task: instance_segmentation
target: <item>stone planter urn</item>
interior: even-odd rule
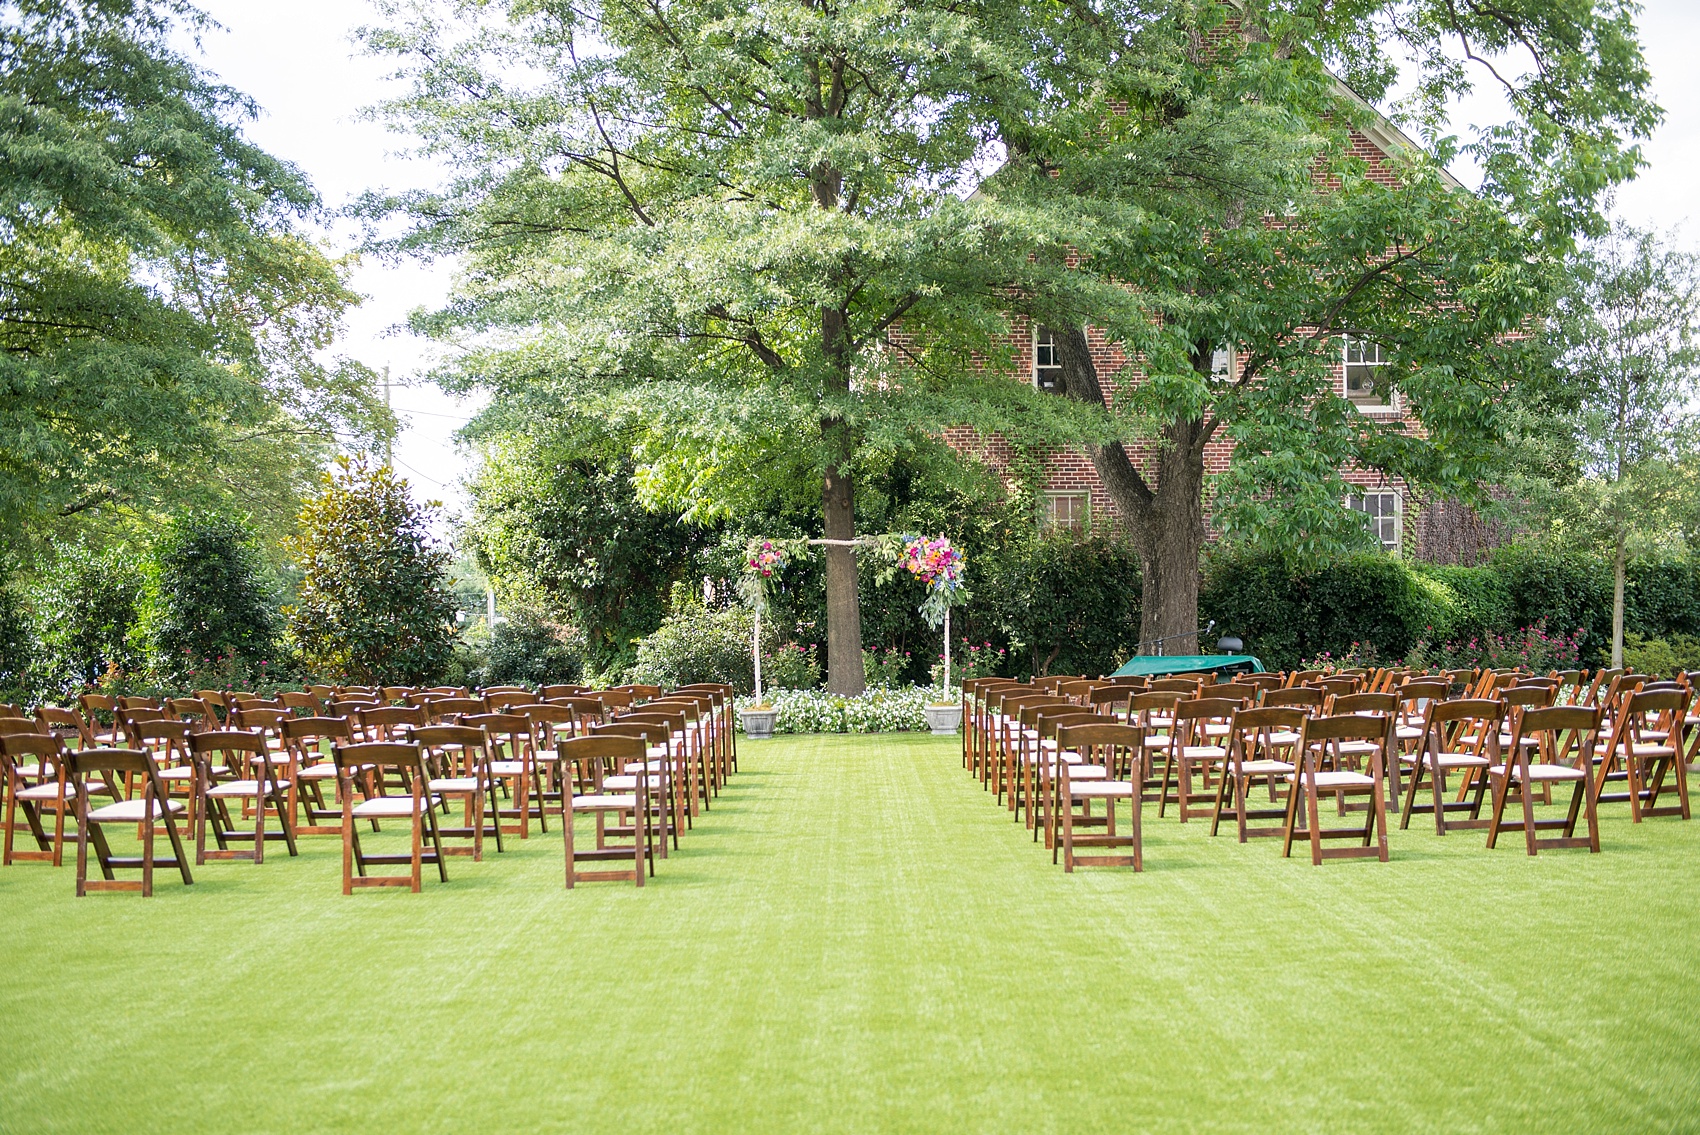
[[[950,704],[930,704],[923,707],[924,716],[932,734],[938,736],[948,736],[956,734],[961,724],[962,710],[960,703]]]
[[[767,739],[772,738],[777,718],[777,709],[771,707],[745,708],[739,713],[747,737],[751,739]]]

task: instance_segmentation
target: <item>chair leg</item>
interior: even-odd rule
[[[568,890],[573,889],[575,885],[574,846],[574,814],[569,799],[565,805],[562,820],[565,860],[565,885]]]
[[[1073,873],[1075,867],[1073,821],[1072,815],[1073,809],[1072,800],[1065,797],[1063,801],[1061,821],[1062,825],[1063,866],[1066,873]]]

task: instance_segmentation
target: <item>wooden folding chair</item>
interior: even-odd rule
[[[441,882],[449,880],[436,820],[436,798],[428,791],[429,778],[420,746],[410,742],[367,742],[333,747],[333,759],[338,771],[338,797],[342,807],[343,860],[343,894],[351,895],[356,887],[408,886],[415,894],[421,891],[423,864],[435,864]],[[370,854],[361,845],[355,820],[407,819],[411,825],[411,852]],[[356,802],[357,778],[365,780],[370,772],[369,782],[382,786],[392,777],[407,785],[403,794],[374,794]],[[408,864],[408,875],[368,875],[368,866]]]
[[[1060,820],[1060,832],[1052,844],[1054,863],[1060,850],[1065,872],[1072,873],[1076,866],[1131,866],[1136,872],[1143,871],[1140,771],[1143,759],[1142,730],[1134,726],[1105,722],[1062,725],[1057,730],[1059,757],[1056,763],[1058,787],[1056,813]],[[1094,799],[1104,804],[1103,830],[1090,833],[1077,832],[1076,804],[1086,809]],[[1123,854],[1077,855],[1077,846],[1129,849]],[[1125,800],[1129,807],[1129,823],[1125,833],[1117,830],[1117,802]],[[1091,776],[1082,776],[1089,770],[1096,770]]]
[[[616,718],[616,722],[657,724],[666,726],[669,730],[667,744],[674,769],[673,775],[679,784],[687,806],[687,822],[711,807],[705,787],[705,770],[690,735],[688,718],[682,707],[661,705],[655,702],[647,702],[640,707]]]
[[[735,693],[732,686],[722,683],[696,683],[679,687],[676,693],[687,694],[707,694],[713,699],[714,711],[718,718],[716,729],[721,741],[722,759],[726,768],[733,773],[737,772],[736,725],[733,712]]]
[[[0,782],[5,790],[4,840],[0,863],[9,867],[16,860],[46,860],[56,867],[62,864],[66,825],[74,799],[65,744],[60,738],[44,732],[0,732]],[[20,809],[36,846],[34,850],[15,850],[16,815]],[[43,815],[51,810],[54,828],[50,836],[43,826]]]
[[[582,697],[592,692],[592,687],[580,684],[551,684],[540,687],[537,692],[537,701],[548,701],[558,698],[573,698]]]
[[[421,746],[430,777],[428,788],[431,794],[443,800],[458,799],[463,805],[464,823],[457,827],[438,827],[440,839],[471,839],[471,847],[446,846],[444,854],[470,854],[475,862],[481,861],[485,834],[493,834],[498,852],[504,850],[494,781],[489,772],[491,759],[488,736],[482,728],[460,725],[432,725],[412,729],[411,739]],[[486,827],[486,814],[490,818],[490,827]]]
[[[713,702],[709,696],[701,694],[684,694],[675,692],[645,704],[641,709],[645,712],[683,712],[686,720],[686,735],[695,753],[694,760],[701,765],[704,779],[710,794],[716,797],[729,772],[719,759],[719,751],[713,740]]]
[[[69,747],[95,747],[85,718],[77,711],[61,707],[43,705],[36,707],[34,712],[39,731],[49,733],[60,738]]]
[[[1687,717],[1693,694],[1684,689],[1651,689],[1644,687],[1623,699],[1595,774],[1595,803],[1629,801],[1633,823],[1648,817],[1675,816],[1685,820],[1691,818],[1686,763],[1682,758]],[[1658,805],[1668,775],[1673,777],[1677,800],[1676,804]],[[1607,794],[1606,784],[1622,780],[1626,791]]]
[[[1005,696],[1014,697],[1037,692],[1030,687],[1013,679],[985,679],[977,689],[972,722],[974,736],[971,748],[972,767],[984,790],[991,790],[998,781],[1001,769],[996,739],[1002,712],[1002,702]],[[998,800],[1002,801],[1000,787]]]
[[[1038,813],[1030,823],[1036,842],[1042,829],[1046,848],[1054,850],[1058,831],[1058,811],[1060,795],[1060,763],[1080,765],[1076,770],[1076,780],[1099,779],[1109,775],[1102,767],[1084,763],[1087,758],[1063,748],[1058,735],[1062,727],[1086,724],[1124,724],[1113,717],[1103,717],[1078,704],[1065,703],[1038,707],[1024,712],[1024,718],[1030,713],[1037,743],[1031,747]],[[1075,819],[1076,825],[1097,826],[1101,819],[1087,812]]]
[[[684,765],[673,759],[674,747],[668,744],[672,732],[669,726],[655,722],[633,722],[625,717],[593,728],[593,734],[637,738],[645,741],[651,793],[664,790],[670,802],[669,825],[673,848],[677,849],[680,830],[691,826],[688,805],[681,787]],[[667,843],[661,843],[659,855],[663,858],[668,857]]]
[[[1169,735],[1173,727],[1175,706],[1186,696],[1179,691],[1140,691],[1130,695],[1128,724],[1140,728],[1142,735],[1142,771],[1138,778],[1142,784],[1142,803],[1162,800],[1162,775],[1157,768],[1157,757],[1169,746]]]
[[[1486,847],[1494,848],[1500,833],[1505,827],[1504,811],[1515,784],[1521,803],[1521,824],[1508,826],[1521,827],[1525,835],[1527,853],[1533,857],[1540,848],[1586,848],[1594,854],[1600,851],[1593,770],[1595,742],[1601,719],[1601,708],[1571,707],[1532,708],[1519,715],[1507,763],[1490,767],[1488,774],[1492,789],[1492,808]],[[1539,819],[1535,817],[1533,785],[1567,782],[1575,786],[1566,817]],[[1580,814],[1585,811],[1588,837],[1575,838],[1575,828]],[[1540,839],[1541,830],[1559,830],[1562,835]],[[1524,746],[1522,739],[1535,738],[1535,746]],[[1531,747],[1539,754],[1539,760],[1530,760]]]
[[[517,707],[538,703],[534,692],[521,689],[498,689],[482,690],[480,695],[485,705],[485,712],[492,713],[517,712]]]
[[[1449,701],[1429,701],[1425,712],[1421,744],[1409,754],[1399,753],[1398,759],[1412,767],[1401,814],[1401,830],[1407,829],[1413,815],[1421,811],[1433,814],[1437,836],[1454,827],[1486,827],[1489,821],[1481,816],[1487,785],[1486,770],[1502,761],[1502,726],[1506,717],[1506,705],[1497,699],[1458,699]],[[1456,772],[1465,778],[1463,787],[1469,798],[1448,799],[1447,775]],[[1430,789],[1431,803],[1418,803],[1418,794],[1425,780]],[[1448,821],[1448,812],[1468,812],[1469,819]]]
[[[1227,747],[1223,744],[1233,715],[1243,704],[1240,699],[1206,697],[1180,701],[1175,705],[1172,725],[1164,749],[1164,768],[1159,800],[1159,816],[1165,815],[1167,802],[1173,797],[1179,806],[1180,822],[1187,823],[1194,811],[1212,811],[1217,792],[1212,773],[1219,775],[1227,757]],[[1210,726],[1221,726],[1220,732],[1212,732]],[[1194,785],[1195,774],[1199,785]]]
[[[554,779],[555,763],[546,759],[559,740],[587,733],[590,728],[579,711],[560,704],[531,702],[509,707],[508,712],[525,716],[531,732],[531,751],[535,756],[532,768],[533,782],[528,797],[541,830],[547,831],[546,813],[552,804],[558,810],[562,805],[564,788]]]
[[[1374,857],[1386,863],[1388,855],[1384,784],[1384,768],[1391,737],[1391,720],[1383,716],[1354,714],[1305,718],[1296,749],[1297,770],[1286,777],[1289,785],[1282,856],[1290,856],[1293,843],[1301,837],[1309,842],[1314,866],[1330,858]],[[1369,797],[1363,827],[1322,828],[1320,815],[1321,794]],[[1347,769],[1337,751],[1341,743],[1371,742],[1366,771]],[[1325,847],[1325,840],[1358,840],[1356,847]]]
[[[194,882],[175,820],[186,809],[182,802],[169,798],[150,753],[140,750],[99,747],[66,752],[75,796],[74,810],[77,820],[76,894],[79,898],[94,890],[139,891],[144,898],[152,895],[155,868],[177,869],[185,885]],[[115,856],[103,830],[111,825],[140,828],[141,855],[137,856]],[[133,798],[95,807],[90,794],[129,779],[135,779],[140,787]],[[162,825],[174,854],[163,859],[155,855],[156,830]],[[102,875],[101,880],[88,880],[88,857],[91,843]],[[116,870],[140,869],[141,880],[117,880]]]
[[[644,885],[646,873],[653,875],[653,825],[637,817],[649,815],[651,795],[648,778],[648,747],[644,739],[603,734],[563,739],[556,748],[557,775],[563,786],[564,813],[563,822],[566,888],[573,889],[579,882],[632,880],[638,888]],[[608,768],[636,768],[633,791],[608,791],[605,784]],[[622,813],[633,817],[631,845],[622,846],[611,843],[608,820],[612,816],[617,822]],[[581,814],[595,818],[596,846],[580,849],[575,840],[575,820]],[[580,871],[579,862],[605,862],[629,859],[633,862],[629,870]]]
[[[528,839],[534,790],[540,799],[542,788],[536,763],[531,722],[522,714],[495,713],[462,715],[456,724],[483,729],[488,736],[491,749],[490,777],[495,785],[506,789],[514,806],[495,810],[499,821],[512,820],[503,828],[506,833],[519,835],[522,840]],[[547,831],[540,807],[536,810],[542,830]]]
[[[78,707],[89,728],[86,744],[92,747],[124,747],[127,742],[122,720],[117,703],[113,698],[103,695],[85,694],[78,697]]]
[[[1014,818],[1020,821],[1023,808],[1029,805],[1031,799],[1026,793],[1031,787],[1030,779],[1026,774],[1029,742],[1036,739],[1032,726],[1032,715],[1028,711],[1040,706],[1072,705],[1067,700],[1050,694],[1032,693],[1020,697],[1003,699],[998,734],[998,741],[1003,769],[1000,784],[1008,784],[1008,809]]]
[[[188,740],[198,772],[195,818],[197,866],[211,859],[247,859],[262,864],[267,840],[284,840],[289,856],[296,856],[293,809],[289,794],[293,781],[279,775],[264,735],[241,730],[216,730],[189,735]],[[240,831],[227,806],[232,800],[252,808],[253,830]],[[252,769],[252,776],[220,780],[210,773],[216,767]],[[266,830],[266,808],[269,803],[278,821],[279,831]],[[206,846],[206,833],[210,822],[218,849],[209,851]],[[230,848],[232,842],[249,844],[247,851]]]
[[[1217,835],[1224,813],[1233,814],[1240,844],[1250,837],[1283,835],[1283,823],[1253,828],[1251,820],[1286,820],[1286,805],[1275,806],[1275,783],[1286,785],[1296,766],[1292,758],[1308,713],[1302,707],[1280,706],[1238,709],[1231,720],[1227,743],[1228,754],[1225,774],[1219,779],[1210,835]],[[1270,786],[1271,807],[1252,809],[1249,800],[1252,782],[1260,777]]]
[[[669,733],[668,727],[653,723],[637,723],[622,720],[594,727],[594,734],[642,739],[646,747],[645,769],[649,802],[645,813],[652,827],[650,856],[669,857],[668,840],[677,850],[679,826],[687,819],[684,797],[677,787],[677,767],[666,744]],[[603,792],[639,792],[636,763],[629,761],[620,768],[604,764]],[[630,828],[623,824],[604,828],[610,838],[623,838],[634,835]]]
[[[290,756],[290,767],[297,789],[295,800],[297,818],[304,812],[307,823],[295,823],[295,835],[341,835],[340,804],[335,798],[336,766],[325,746],[340,743],[351,743],[353,739],[352,727],[347,719],[335,717],[298,717],[283,720],[280,725],[282,740]],[[327,784],[331,789],[331,798],[327,801],[324,789]]]
[[[428,718],[432,724],[455,724],[461,717],[482,715],[486,712],[485,704],[482,699],[460,697],[430,693],[419,694],[421,700],[418,704],[425,709]]]

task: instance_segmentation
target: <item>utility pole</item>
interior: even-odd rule
[[[387,418],[385,440],[386,458],[385,465],[393,470],[394,466],[393,457],[393,443],[395,431],[393,416],[391,409],[391,392],[390,367],[386,365],[384,371],[384,387]]]

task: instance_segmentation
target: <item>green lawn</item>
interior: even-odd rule
[[[1145,873],[1101,869],[1065,876],[960,768],[956,741],[905,737],[789,738],[741,746],[743,771],[645,891],[613,883],[563,890],[558,833],[475,864],[454,860],[449,885],[341,896],[337,841],[309,838],[300,859],[206,865],[192,888],[162,881],[154,900],[109,893],[74,899],[71,870],[23,863],[0,873],[0,1131],[623,1131],[1700,1131],[1700,916],[1695,893],[1700,826],[1666,819],[1632,827],[1623,805],[1607,809],[1603,855],[1558,851],[1530,861],[1516,840],[1488,853],[1479,833],[1394,832],[1392,863],[1283,861],[1271,841],[1245,845],[1148,814]]]

